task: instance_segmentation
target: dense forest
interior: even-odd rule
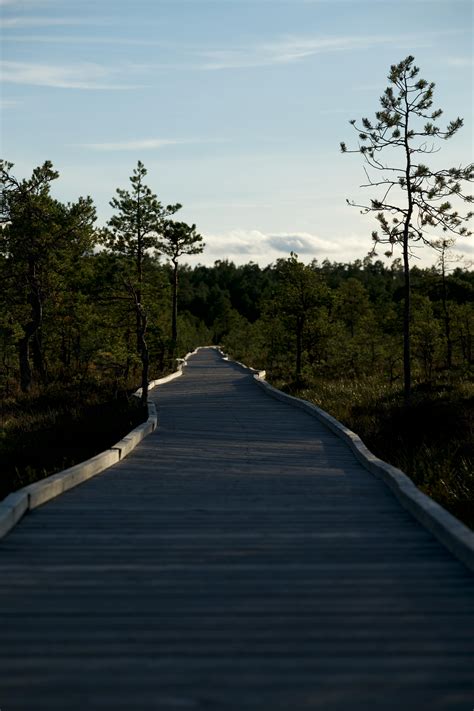
[[[198,345],[219,344],[237,359],[267,371],[267,377],[281,388],[316,402],[357,431],[374,451],[408,471],[420,485],[469,522],[472,516],[472,375],[474,320],[474,273],[453,258],[447,239],[433,268],[411,268],[412,304],[411,318],[413,401],[408,408],[403,401],[403,333],[404,277],[401,261],[384,262],[372,256],[347,264],[316,260],[304,265],[294,253],[264,268],[253,263],[237,266],[229,261],[218,261],[212,266],[188,267],[182,257],[203,250],[202,238],[193,227],[170,219],[180,206],[163,207],[143,183],[146,171],[140,162],[131,179],[131,191],[119,190],[113,205],[117,210],[106,228],[96,229],[93,200],[82,198],[72,204],[62,204],[51,196],[51,185],[59,176],[48,162],[24,180],[13,178],[10,164],[4,165],[4,226],[1,239],[0,381],[1,453],[5,464],[1,494],[104,447],[104,442],[138,422],[144,413],[129,394],[146,379],[153,379],[175,368],[177,358]],[[67,439],[69,432],[85,431],[91,451],[72,451]],[[153,230],[159,218],[164,228],[158,237]],[[105,421],[111,422],[111,431],[103,431]]]

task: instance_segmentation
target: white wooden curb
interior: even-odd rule
[[[154,402],[148,401],[148,420],[137,427],[109,449],[85,461],[52,475],[12,493],[0,502],[0,539],[11,530],[27,511],[35,508],[75,486],[100,473],[125,457],[139,444],[143,438],[155,430],[158,424],[156,408]],[[163,378],[150,382],[149,389],[168,382],[182,375],[183,369],[189,357],[198,351],[199,348],[182,358],[177,371]],[[141,398],[141,388],[134,395]]]
[[[299,408],[314,416],[347,444],[361,464],[370,472],[386,484],[404,507],[447,548],[470,569],[474,571],[474,532],[431,498],[421,491],[404,472],[378,458],[365,446],[360,437],[319,407],[305,400],[291,396],[270,385],[265,379],[265,371],[258,371],[243,364],[232,360],[219,349],[224,359],[240,366],[253,373],[256,383],[270,396]]]

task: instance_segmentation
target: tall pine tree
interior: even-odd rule
[[[153,252],[159,249],[161,232],[166,218],[175,213],[182,205],[177,204],[164,207],[144,181],[148,172],[139,160],[130,178],[131,190],[117,189],[117,196],[109,203],[117,212],[108,221],[106,229],[102,231],[101,240],[105,247],[111,251],[124,257],[128,267],[123,277],[123,285],[129,297],[135,313],[137,350],[141,358],[142,368],[141,384],[142,388],[142,403],[146,404],[148,392],[149,354],[146,338],[148,320],[147,309],[143,298],[144,262],[147,252]]]
[[[369,205],[358,205],[364,214],[374,212],[380,228],[372,233],[375,249],[378,244],[389,244],[388,256],[392,254],[395,246],[399,245],[402,250],[404,274],[404,380],[405,402],[409,404],[411,396],[411,310],[410,257],[417,242],[437,248],[437,232],[459,235],[470,234],[465,225],[473,213],[460,214],[458,204],[472,203],[472,196],[464,195],[462,183],[474,181],[474,165],[434,170],[423,163],[424,156],[437,152],[436,141],[451,139],[463,125],[461,117],[451,121],[444,130],[436,124],[443,113],[441,109],[432,110],[434,84],[418,77],[419,69],[414,63],[414,57],[409,56],[397,65],[392,65],[388,77],[390,84],[380,99],[381,109],[375,113],[375,121],[364,117],[360,126],[354,120],[350,122],[358,133],[359,145],[357,149],[348,151],[345,143],[340,143],[342,152],[361,153],[366,164],[367,187],[376,190],[380,196],[372,198]]]
[[[178,262],[179,258],[185,255],[190,255],[202,253],[204,245],[202,236],[196,232],[196,225],[189,226],[184,222],[179,222],[171,220],[167,220],[164,225],[162,232],[162,238],[159,243],[159,248],[161,252],[170,258],[173,266],[172,303],[172,321],[171,336],[173,353],[176,351],[178,336],[177,324],[178,306]]]

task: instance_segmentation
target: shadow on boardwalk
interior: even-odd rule
[[[4,711],[56,711],[214,709],[361,711],[458,709],[470,711],[474,701],[474,588],[472,575],[402,509],[386,488],[360,466],[345,445],[308,414],[267,397],[240,367],[225,363],[214,350],[202,350],[191,359],[182,377],[152,392],[158,408],[160,426],[130,456],[101,475],[31,513],[0,543],[0,708]]]

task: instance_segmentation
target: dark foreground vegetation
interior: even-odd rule
[[[148,414],[137,398],[133,398],[125,391],[111,393],[109,389],[90,389],[79,399],[74,389],[55,382],[36,395],[20,396],[3,402],[1,414],[2,422],[2,438],[0,442],[1,469],[0,486],[0,500],[12,491],[91,457],[112,446],[131,430],[146,419]]]

